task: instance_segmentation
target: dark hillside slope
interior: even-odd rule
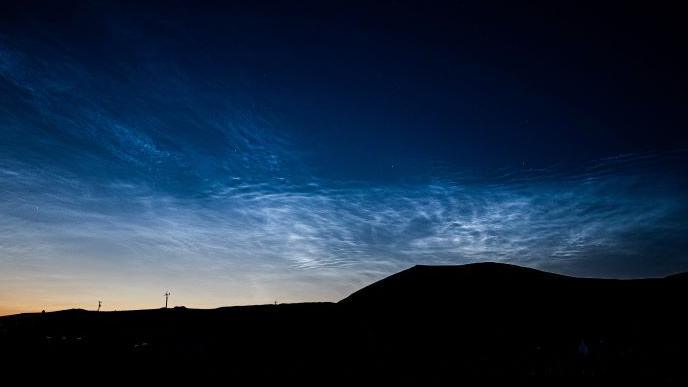
[[[528,287],[533,288],[541,286],[555,286],[559,282],[574,280],[573,278],[513,265],[493,263],[480,263],[457,266],[433,266],[417,265],[411,268],[395,274],[355,292],[340,302],[361,305],[385,305],[389,306],[401,304],[408,305],[412,304],[420,306],[430,303],[451,303],[464,302],[474,297],[498,296],[515,291],[526,291]],[[476,295],[477,290],[482,293]]]
[[[415,377],[433,368],[435,374],[447,375],[456,372],[476,378],[503,378],[512,380],[515,375],[526,379],[548,375],[586,376],[635,379],[660,373],[669,379],[682,373],[681,362],[688,360],[682,349],[688,348],[687,320],[684,311],[688,286],[686,278],[679,275],[661,279],[620,280],[574,278],[511,265],[492,263],[483,263],[461,266],[416,266],[391,276],[358,291],[340,302],[373,332],[377,345],[386,360]]]

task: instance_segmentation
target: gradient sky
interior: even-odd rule
[[[687,51],[682,13],[668,8],[633,8],[623,3],[606,6],[549,2],[521,5],[471,1],[426,4],[406,1],[369,2],[251,2],[227,4],[190,2],[3,1],[0,7],[0,314],[79,307],[93,309],[101,299],[105,310],[159,307],[169,289],[172,304],[199,307],[256,303],[337,300],[368,283],[415,264],[457,264],[482,261],[508,262],[574,275],[614,277],[656,276],[688,270],[688,230]]]

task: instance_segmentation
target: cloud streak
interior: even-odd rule
[[[628,235],[639,233],[651,234],[659,227],[665,228],[663,234],[679,238],[686,229],[679,222],[672,227],[670,220],[686,210],[683,202],[650,185],[651,176],[587,176],[564,180],[506,184],[462,184],[452,183],[411,186],[324,188],[322,184],[316,187],[243,185],[201,198],[174,197],[140,185],[115,184],[94,188],[78,181],[23,170],[5,171],[2,176],[5,252],[15,249],[31,250],[35,240],[46,241],[39,248],[52,244],[51,251],[78,251],[85,245],[107,245],[115,247],[119,258],[140,259],[170,257],[193,264],[280,267],[287,266],[300,269],[345,268],[381,273],[414,263],[459,263],[477,260],[502,260],[536,265],[569,265],[571,261],[590,260],[601,252],[610,257],[651,256],[653,246],[649,241],[644,250],[627,251]],[[667,259],[682,259],[682,251]]]

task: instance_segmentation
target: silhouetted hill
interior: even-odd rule
[[[163,367],[175,370],[176,374],[216,375],[228,380],[357,383],[362,382],[443,384],[466,381],[585,381],[667,383],[684,383],[687,379],[688,320],[685,315],[688,275],[680,274],[660,279],[619,280],[574,278],[511,265],[489,263],[458,266],[415,266],[363,288],[338,303],[314,303],[233,307],[204,310],[181,308],[115,312],[73,310],[41,314],[24,314],[0,318],[0,362],[9,370],[26,364],[40,368],[87,369],[105,364],[123,374],[144,373]]]
[[[574,278],[511,265],[491,263],[459,266],[416,266],[379,281],[354,293],[340,302],[373,331],[380,350],[389,361],[406,370],[434,370],[433,375],[449,375],[457,372],[471,379],[495,378],[508,380],[541,378],[555,375],[568,378],[635,379],[648,377],[666,381],[683,376],[680,363],[688,358],[682,351],[687,345],[686,317],[683,311],[688,288],[688,276],[682,274],[660,279],[623,280]],[[408,371],[412,378],[423,379],[422,372]],[[409,347],[418,355],[408,357]]]
[[[439,316],[443,319],[457,317],[463,319],[462,326],[469,326],[473,320],[482,326],[490,323],[482,320],[493,318],[513,320],[517,315],[530,326],[539,326],[530,316],[546,316],[548,321],[558,317],[584,325],[603,316],[610,319],[634,311],[652,312],[658,316],[677,310],[688,290],[688,274],[677,274],[663,278],[622,280],[610,279],[575,278],[512,265],[495,263],[479,263],[459,266],[415,266],[370,285],[344,299],[339,303],[362,313],[397,317],[394,313],[410,311],[423,313],[420,319],[424,321]]]
[[[557,281],[565,281],[573,278],[513,265],[496,263],[477,263],[457,266],[436,266],[418,265],[395,274],[355,292],[340,302],[345,303],[384,305],[402,304],[406,305],[413,304],[424,305],[428,303],[447,303],[464,302],[467,297],[477,291],[481,291],[481,296],[497,294],[539,285],[548,286]]]

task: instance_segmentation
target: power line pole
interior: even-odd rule
[[[164,295],[166,299],[165,302],[165,307],[167,310],[168,306],[168,298],[170,294],[170,292],[169,291],[164,294]]]

